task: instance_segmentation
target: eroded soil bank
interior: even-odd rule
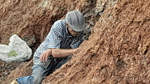
[[[49,26],[57,19],[61,18],[70,10],[77,9],[81,10],[84,14],[86,18],[87,26],[92,27],[92,33],[88,40],[87,40],[81,45],[78,54],[77,52],[70,61],[52,74],[44,79],[43,84],[107,84],[105,83],[112,84],[138,84],[136,83],[143,84],[149,84],[150,82],[149,77],[150,79],[150,5],[150,1],[144,0],[141,1],[137,0],[120,0],[116,1],[112,0],[80,0],[73,1],[67,0],[63,1],[59,0],[52,1],[44,0],[49,2],[44,4],[41,6],[46,8],[44,9],[37,6],[43,1],[32,2],[37,8],[38,9],[32,8],[35,10],[30,13],[33,16],[28,19],[28,23],[21,27],[23,34],[19,33],[22,38],[30,32],[24,32],[29,29],[35,37],[35,43],[38,42],[40,43],[46,34],[49,30]],[[9,81],[4,81],[3,84],[9,84],[11,80],[17,77],[27,75],[31,73],[32,60],[27,63],[22,63],[16,70],[12,71],[8,77]],[[32,30],[37,30],[41,28],[45,30],[40,31],[40,33],[36,33]],[[3,1],[3,5],[8,1]],[[2,13],[1,17],[6,15]],[[6,10],[7,8],[0,7]],[[50,6],[45,4],[51,4]],[[38,36],[41,39],[37,39]],[[27,0],[30,4],[31,2]],[[18,2],[21,3],[22,1]],[[24,7],[24,5],[21,6]],[[26,41],[29,42],[29,40]],[[33,35],[28,35],[31,36]],[[34,40],[33,43],[34,45]]]

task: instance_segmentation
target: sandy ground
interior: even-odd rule
[[[5,61],[0,60],[0,84],[1,84],[1,81],[5,80],[8,76],[12,70],[16,69],[17,66],[21,64],[21,62],[14,61],[14,62],[9,63],[3,62]]]

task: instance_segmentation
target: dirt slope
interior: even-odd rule
[[[75,7],[80,6],[78,7],[79,9],[81,5],[82,8],[81,2],[79,5],[79,1],[81,0],[72,1],[68,0],[54,0],[56,1],[50,0],[1,0],[0,3],[0,11],[1,9],[0,18],[0,37],[1,43],[8,44],[9,40],[8,42],[9,37],[13,34],[17,34],[28,43],[28,45],[32,46],[35,42],[38,43],[42,42],[49,31],[51,26],[54,22],[55,21],[63,17],[67,12],[68,11],[76,9],[78,9]],[[83,5],[84,7],[84,4]]]
[[[110,7],[114,5],[114,3],[108,3],[108,0],[102,0],[104,1],[96,0],[79,0],[73,1],[67,0],[61,1],[63,0],[54,0],[56,1],[48,0],[16,0],[12,1],[8,0],[1,0],[0,3],[0,11],[1,9],[0,18],[1,18],[0,21],[0,43],[8,44],[8,38],[13,34],[17,34],[24,40],[28,43],[28,44],[33,50],[34,51],[39,44],[40,43],[42,42],[44,38],[47,34],[49,32],[50,28],[54,21],[64,18],[66,13],[71,10],[80,10],[83,14],[84,12],[84,16],[86,19],[86,34],[84,38],[87,39],[89,38],[86,38],[90,35],[90,31],[95,24],[98,20],[103,11],[108,7]],[[23,62],[20,66],[16,65],[15,67],[18,66],[15,71],[12,71],[4,83],[3,81],[2,83],[4,84],[7,84],[14,79],[18,77],[31,74],[31,68],[32,62],[31,62],[26,65],[26,61],[24,64]],[[0,76],[0,80],[1,79],[5,80],[1,77],[7,77],[7,75],[5,76]],[[0,72],[0,74],[3,74],[3,72]],[[8,71],[11,71],[11,70],[8,69]],[[2,66],[0,65],[0,67],[4,67]],[[3,63],[6,64],[8,63]]]
[[[94,28],[94,32],[90,37],[90,39],[83,44],[82,45],[79,51],[74,57],[74,58],[65,65],[51,75],[45,79],[43,84],[149,84],[150,82],[150,27],[150,1],[145,0],[139,1],[141,0],[119,0],[118,2],[113,8],[106,10],[102,16],[96,24]]]
[[[87,17],[86,21],[91,24],[90,27],[95,26],[89,39],[82,44],[79,51],[70,61],[45,79],[44,78],[43,84],[108,84],[149,84],[150,82],[149,78],[150,78],[150,40],[150,6],[150,1],[146,0],[117,0],[119,1],[111,0],[96,0],[98,1],[93,0],[87,1],[89,0],[83,0],[77,4],[77,0],[68,3],[67,0],[58,3],[59,0],[55,0],[57,3],[52,2],[55,10],[52,14],[57,14],[56,19],[63,17],[69,9],[71,11],[71,6],[73,5],[72,9],[80,9]],[[8,77],[9,81],[2,82],[5,84],[9,84],[11,80],[15,78],[21,76],[30,74],[31,66],[32,62],[23,65],[26,67],[21,67],[21,65],[14,71]],[[35,12],[33,15],[36,19],[31,19],[32,25],[26,26],[25,25],[25,29],[31,28],[32,30],[37,29],[38,26],[36,25],[33,26],[33,23],[40,24],[37,22],[42,22],[41,18],[46,17],[44,12],[44,16],[39,17],[38,13],[34,8]],[[45,21],[50,20],[46,23],[43,23],[42,27],[43,29],[45,24],[47,26],[53,24],[48,22],[52,21],[56,20],[49,16],[49,18]],[[64,8],[65,11],[62,16],[58,17],[62,11],[55,6],[56,4],[60,4],[60,6]],[[46,34],[41,32],[40,37],[38,34],[34,34],[42,39],[43,39],[42,35]],[[94,5],[94,9],[88,9]],[[102,16],[96,18],[97,14]],[[20,72],[19,76],[16,72]],[[89,19],[93,22],[88,22]],[[86,5],[90,3],[92,5]],[[95,11],[92,13],[89,11]],[[61,4],[65,3],[68,5]],[[68,8],[66,11],[65,7]],[[47,31],[48,29],[42,30]],[[37,9],[38,11],[42,9]],[[5,1],[2,3],[6,3]],[[22,30],[22,32],[24,31],[26,30]],[[39,42],[41,41],[43,40],[39,40]],[[94,24],[91,23],[94,22]]]

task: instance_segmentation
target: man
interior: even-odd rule
[[[84,18],[81,12],[79,11],[74,10],[67,13],[65,20],[59,20],[55,22],[52,26],[50,31],[45,40],[41,44],[35,52],[33,58],[34,64],[32,68],[32,74],[31,76],[27,76],[18,78],[11,83],[12,84],[41,84],[42,81],[45,77],[46,76],[53,72],[53,71],[57,69],[67,62],[69,60],[69,56],[74,54],[78,49],[79,45],[83,42],[82,38],[83,34],[83,31],[85,27],[85,23]]]

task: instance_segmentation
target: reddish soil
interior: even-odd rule
[[[86,0],[78,1],[80,0],[74,1],[66,0],[65,2],[56,0],[52,3],[53,10],[49,9],[50,11],[46,10],[45,9],[46,13],[41,12],[38,14],[41,9],[34,10],[33,17],[36,19],[30,18],[32,24],[29,22],[28,26],[21,27],[25,30],[21,30],[21,32],[26,31],[31,28],[33,33],[34,28],[40,28],[40,26],[45,27],[49,27],[52,23],[46,24],[49,22],[54,21],[61,18],[66,14],[68,10],[77,9],[81,10],[89,19],[86,19],[86,22],[93,21],[88,23],[92,25],[94,21],[92,33],[88,40],[83,43],[80,47],[79,51],[73,57],[69,62],[64,65],[59,69],[49,76],[45,78],[42,84],[149,84],[150,82],[149,77],[150,79],[150,5],[150,1],[146,0],[119,0],[114,4],[113,0]],[[32,61],[27,63],[23,63],[16,68],[16,70],[12,71],[5,81],[1,82],[4,84],[8,84],[14,79],[18,77],[28,75],[31,73]],[[35,38],[39,37],[42,38],[37,41],[40,42],[45,38],[41,36],[46,35],[48,29],[44,29],[42,35],[40,36],[35,32]],[[91,10],[89,9],[92,5],[94,13],[86,13]],[[41,22],[46,20],[46,22],[41,23],[45,25],[32,25],[35,24],[40,24],[37,22]],[[26,35],[29,33],[27,32],[21,35],[22,36]],[[100,14],[100,16],[96,18],[96,14]],[[46,14],[47,16],[50,20],[47,22]],[[49,6],[45,6],[48,8],[51,8]],[[102,10],[98,12],[95,10]],[[2,40],[3,43],[3,37]]]

